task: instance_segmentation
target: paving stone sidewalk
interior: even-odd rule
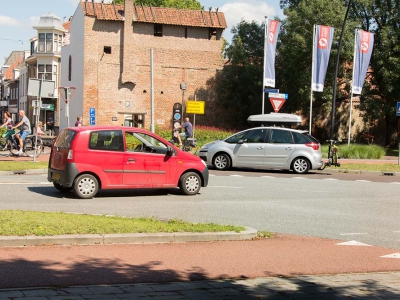
[[[41,288],[7,289],[0,290],[0,299],[59,300],[106,299],[154,299],[185,300],[242,299],[400,299],[400,272],[370,273],[287,277],[270,277],[250,279],[222,280],[210,280],[186,282],[156,283],[147,283],[112,285],[75,286],[56,288]]]

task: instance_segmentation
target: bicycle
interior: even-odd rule
[[[19,147],[20,149],[19,142],[15,137],[15,130],[9,130],[1,137],[0,142],[0,156],[10,156],[10,154],[14,156],[19,156]],[[37,136],[37,143],[36,142],[36,136],[33,135],[26,138],[23,143],[23,152],[26,156],[33,157],[38,156],[44,151],[44,146],[41,137]],[[34,152],[36,147],[36,153]]]
[[[328,156],[328,160],[321,169],[322,170],[326,168],[331,166],[340,167],[340,163],[338,161],[339,156],[338,155],[338,148],[336,145],[337,141],[335,140],[327,140],[328,143],[329,141]]]
[[[197,144],[197,140],[194,138],[185,138],[182,142],[181,150],[197,155],[198,152],[200,148]],[[173,136],[173,138],[170,142],[174,145],[179,147],[179,142],[177,137]]]

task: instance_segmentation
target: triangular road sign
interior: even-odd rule
[[[270,101],[272,105],[275,112],[276,113],[278,112],[284,103],[285,101],[285,99],[279,98],[270,98]]]
[[[76,90],[76,88],[74,87],[59,87],[58,89],[61,97],[67,105],[72,98]]]

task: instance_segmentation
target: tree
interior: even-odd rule
[[[277,85],[281,91],[289,94],[289,97],[281,111],[298,112],[307,120],[309,113],[311,86],[311,74],[313,39],[313,24],[330,26],[335,28],[331,53],[325,83],[324,92],[313,92],[313,134],[319,138],[328,137],[330,112],[331,112],[335,68],[339,37],[346,8],[344,1],[340,0],[334,0],[294,1],[286,0],[280,2],[286,16],[282,23],[282,28],[279,37],[277,63]],[[339,87],[336,101],[341,102],[349,97],[349,88],[347,84],[351,78],[352,73],[348,66],[348,62],[353,58],[354,22],[348,21],[345,30],[341,52],[337,87]],[[338,127],[346,127],[347,120],[342,116],[336,124],[334,131],[338,131]]]
[[[173,8],[190,9],[200,9],[202,8],[201,3],[195,0],[136,0],[135,3],[139,5],[151,5],[157,7],[169,7]],[[113,1],[117,4],[123,4],[125,0],[115,0]]]
[[[259,24],[254,21],[250,23],[243,20],[236,26],[232,28],[233,33],[232,44],[228,46],[225,52],[228,62],[222,71],[218,72],[216,76],[216,103],[224,108],[226,118],[220,121],[230,128],[240,129],[244,127],[248,127],[247,119],[249,115],[261,113],[262,101],[263,52],[264,36],[264,24]]]
[[[370,84],[365,86],[361,100],[360,108],[363,112],[363,118],[373,132],[374,128],[384,128],[385,136],[384,144],[388,146],[392,146],[397,145],[397,138],[399,135],[399,130],[400,122],[396,116],[396,104],[399,100],[400,88],[400,4],[398,0],[361,0],[354,4],[351,11],[354,19],[359,20],[364,30],[370,31],[375,33],[374,51],[371,60],[372,73],[368,74],[368,80]]]

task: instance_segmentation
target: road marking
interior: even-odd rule
[[[400,182],[389,182],[392,184],[400,184]]]
[[[400,259],[400,253],[392,253],[394,254],[383,255],[385,256],[381,256],[379,257],[386,258],[395,258]]]
[[[339,179],[331,178],[325,178],[322,180],[337,180]]]
[[[239,189],[243,188],[242,187],[232,186],[208,186],[206,187],[217,188],[229,188],[236,189],[234,188]]]
[[[336,244],[336,245],[343,246],[341,245],[346,246],[372,246],[367,244],[366,244],[352,240],[353,241],[344,242]]]
[[[359,235],[366,235],[369,233],[341,233],[340,235],[344,236]]]
[[[242,175],[232,174],[234,175],[228,175],[231,177],[245,177]]]
[[[53,183],[50,182],[41,182],[37,183],[33,182],[9,182],[11,183],[4,182],[0,182],[0,185],[32,185],[30,184],[35,185],[39,184],[44,185],[49,185]]]
[[[291,177],[294,179],[307,179],[309,178],[301,177]]]
[[[260,176],[263,178],[275,178],[277,177],[271,176],[266,176],[268,175],[264,176]]]
[[[372,181],[366,180],[354,180],[357,182],[370,182]]]

